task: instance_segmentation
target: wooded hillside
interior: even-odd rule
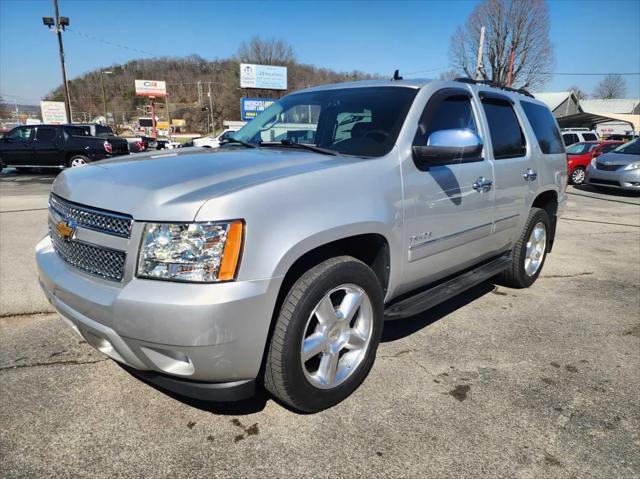
[[[113,114],[117,123],[121,124],[144,115],[143,109],[148,99],[135,96],[134,79],[166,80],[171,118],[184,118],[187,122],[187,129],[191,131],[207,131],[208,112],[202,109],[209,106],[208,90],[210,86],[213,109],[213,122],[216,129],[221,128],[223,120],[240,120],[240,97],[245,96],[279,98],[288,92],[265,90],[240,90],[239,85],[239,62],[261,63],[288,67],[288,91],[325,83],[374,78],[372,75],[357,71],[347,73],[298,63],[291,47],[280,40],[262,40],[255,38],[247,44],[242,44],[235,58],[209,61],[197,55],[180,58],[158,58],[134,60],[122,65],[106,65],[102,68],[113,73],[103,75],[109,112]],[[104,114],[100,81],[100,69],[69,80],[69,87],[74,121],[84,121]],[[62,85],[49,94],[47,99],[64,101],[63,89]],[[157,100],[157,115],[163,119],[167,119],[163,100]]]

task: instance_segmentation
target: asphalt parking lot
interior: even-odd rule
[[[139,381],[83,342],[52,310],[38,289],[32,248],[46,232],[46,198],[53,176],[46,174],[19,175],[9,170],[0,174],[0,473],[1,477],[293,477],[519,477],[636,477],[640,476],[640,198],[625,194],[572,189],[568,208],[559,224],[557,241],[538,282],[529,290],[512,290],[486,282],[446,304],[414,318],[386,325],[375,367],[361,388],[343,404],[315,415],[295,414],[261,393],[252,400],[229,405],[191,402],[167,395]]]

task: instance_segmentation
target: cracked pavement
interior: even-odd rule
[[[336,477],[525,477],[639,477],[640,469],[640,200],[630,196],[574,189],[554,247],[539,281],[529,290],[515,290],[485,282],[452,301],[413,318],[386,324],[376,363],[369,377],[355,394],[339,406],[315,415],[298,415],[260,393],[253,400],[226,404],[204,403],[173,397],[143,383],[90,347],[53,312],[39,292],[32,261],[32,245],[44,234],[47,182],[40,175],[0,175],[0,211],[13,211],[22,203],[31,210],[0,215],[0,477]]]

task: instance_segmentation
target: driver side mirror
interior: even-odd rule
[[[433,163],[437,164],[448,163],[453,161],[466,159],[479,158],[482,152],[483,146],[482,139],[473,131],[469,129],[449,129],[432,132],[428,139],[426,146],[413,146],[413,156],[416,161],[426,167]]]

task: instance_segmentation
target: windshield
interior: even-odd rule
[[[613,150],[613,153],[620,153],[634,155],[640,155],[640,139],[637,138],[629,142],[624,144]]]
[[[326,90],[288,95],[266,109],[233,136],[235,139],[254,144],[264,144],[275,143],[312,145],[347,155],[378,157],[387,154],[394,145],[405,117],[418,90],[405,87],[362,87],[348,89]]]
[[[567,154],[571,154],[578,155],[588,153],[594,149],[599,145],[596,143],[577,143],[572,145],[566,149]]]

